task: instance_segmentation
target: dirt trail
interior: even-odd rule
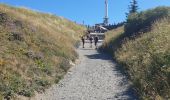
[[[70,70],[64,78],[64,79],[60,81],[58,85],[55,85],[49,89],[43,94],[40,94],[36,96],[33,100],[137,100],[136,95],[135,97],[134,92],[126,78],[119,70],[116,66],[116,65],[112,60],[112,59],[109,55],[105,54],[99,53],[94,49],[89,48],[85,48],[85,49],[80,48],[77,50],[80,56],[80,63],[71,68]],[[88,45],[85,46],[88,47]]]

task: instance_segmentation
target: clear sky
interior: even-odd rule
[[[103,21],[104,13],[104,0],[0,0],[1,3],[3,3],[15,6],[24,7],[36,10],[43,12],[51,13],[60,16],[62,16],[73,21],[75,21],[78,23],[82,23],[84,20],[85,24],[87,24],[94,25],[92,24],[104,22]],[[128,8],[129,2],[132,0],[108,0],[109,2],[109,21],[111,24],[123,21],[126,19],[125,14],[127,11],[128,13]],[[153,8],[157,6],[170,6],[170,0],[137,0],[138,2],[139,10],[141,11],[149,8]]]

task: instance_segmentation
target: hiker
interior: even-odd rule
[[[97,44],[99,39],[97,35],[96,35],[94,39],[96,50],[97,48]]]
[[[92,48],[93,38],[92,36],[89,37],[90,43],[90,48]]]
[[[88,35],[87,34],[86,39],[89,39],[90,36]]]
[[[85,40],[84,36],[81,37],[81,38],[83,46],[84,49]]]

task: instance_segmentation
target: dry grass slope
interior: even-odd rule
[[[80,35],[85,31],[85,28],[63,18],[48,14],[45,14],[33,11],[23,8],[19,8],[11,7],[6,5],[0,4],[0,99],[4,98],[8,99],[9,98],[14,98],[18,95],[26,96],[29,97],[34,95],[34,91],[41,92],[52,84],[58,82],[67,71],[70,67],[69,62],[73,60],[73,63],[78,56],[74,48]]]
[[[120,48],[121,43],[121,39],[125,36],[123,35],[124,31],[124,26],[120,26],[122,27],[118,27],[117,29],[112,29],[114,30],[109,31],[106,33],[104,42],[101,48],[102,49],[106,50],[108,52],[113,53],[119,46]]]
[[[109,49],[113,55],[115,59],[125,70],[130,77],[136,88],[142,100],[169,100],[170,98],[170,23],[170,7],[156,7],[158,8],[150,9],[142,12],[131,14],[133,15],[128,16],[127,22],[126,23],[124,29],[119,28],[108,33],[107,34],[105,42],[103,45],[104,50],[105,49]],[[125,32],[122,35],[121,32]]]
[[[114,53],[113,55],[116,60],[121,64],[128,73],[137,88],[137,90],[141,96],[141,99],[147,100],[154,99],[158,100],[162,100],[170,98],[170,33],[170,22],[169,18],[165,18],[157,21],[153,24],[150,32],[144,33],[139,36],[132,39],[128,39],[121,33],[123,33],[123,29],[122,27],[111,31],[107,33],[106,34],[106,38],[104,43],[102,47],[103,48],[112,53]]]
[[[142,12],[131,14],[133,15],[128,16],[128,18],[123,31],[123,29],[119,28],[108,33],[107,34],[105,42],[103,46],[104,49],[109,49],[119,64],[122,65],[129,75],[141,97],[141,99],[146,100],[169,100],[170,98],[170,23],[170,8],[168,7],[156,7],[158,8],[150,9]],[[119,33],[124,32],[123,35]]]
[[[135,86],[138,87],[138,91],[141,95],[143,97],[142,99],[160,100],[160,99],[164,100],[165,99],[170,99],[170,24],[170,20],[169,18],[165,18],[155,22],[152,26],[151,31],[143,34],[139,37],[133,40],[129,40],[124,44],[122,46],[115,54],[118,61],[124,66],[126,66],[127,71],[128,70],[131,77],[133,81]]]

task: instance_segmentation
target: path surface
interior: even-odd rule
[[[79,47],[78,52],[80,56],[80,63],[70,69],[70,70],[63,80],[60,81],[59,84],[54,86],[49,89],[43,94],[38,95],[33,99],[38,100],[136,100],[133,90],[131,89],[126,77],[119,72],[115,64],[112,60],[112,58],[105,54],[101,54],[96,51],[96,50],[90,48],[86,48],[84,49],[80,48]]]

